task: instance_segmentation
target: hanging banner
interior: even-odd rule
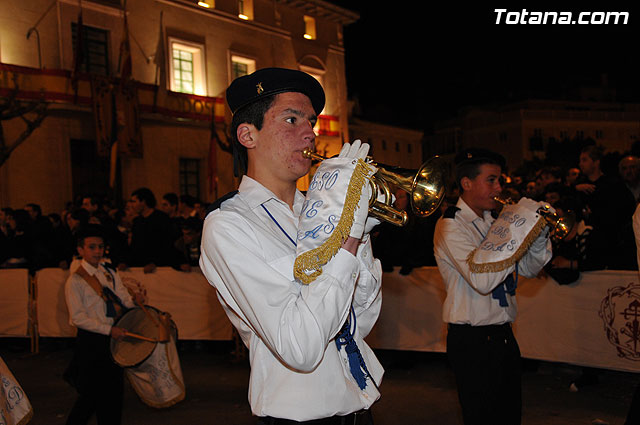
[[[115,122],[116,137],[118,144],[118,154],[123,157],[136,158],[142,158],[143,152],[138,99],[136,86],[131,82],[123,85],[117,85],[114,96],[115,102],[116,124]]]
[[[94,121],[96,133],[96,146],[98,155],[105,158],[110,157],[111,147],[114,140],[113,135],[113,113],[114,109],[113,100],[113,84],[107,78],[101,77],[95,77],[91,79],[92,99],[94,117]]]

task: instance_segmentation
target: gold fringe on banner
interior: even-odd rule
[[[296,258],[294,265],[294,276],[304,284],[309,284],[322,274],[322,266],[328,263],[329,260],[335,256],[341,247],[343,242],[349,237],[354,218],[354,214],[358,207],[363,187],[367,183],[369,176],[370,168],[362,159],[358,159],[357,163],[349,183],[343,208],[339,222],[332,234],[321,246],[303,253]]]
[[[496,272],[501,271],[513,265],[523,257],[529,249],[531,244],[535,241],[547,224],[543,216],[541,216],[523,241],[520,246],[512,256],[504,260],[496,262],[478,264],[473,261],[474,255],[478,249],[476,248],[469,254],[466,261],[471,271],[475,273],[479,273]]]

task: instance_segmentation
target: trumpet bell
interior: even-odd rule
[[[562,217],[555,213],[554,214],[550,214],[551,220],[548,221],[552,227],[551,230],[551,237],[558,241],[566,238],[571,232],[575,225],[576,221],[575,214],[571,211],[566,212]]]
[[[447,170],[444,163],[440,157],[436,156],[423,164],[415,175],[410,192],[412,209],[418,215],[424,217],[433,214],[440,206],[445,196],[445,183]]]
[[[388,183],[408,193],[412,212],[419,217],[425,217],[434,213],[440,207],[445,195],[446,167],[440,157],[436,156],[425,162],[417,171],[377,164],[378,170],[375,176],[378,183],[378,189],[384,193],[389,190]],[[385,197],[384,207],[380,201],[374,202],[372,206],[376,209],[383,209],[386,215],[375,215],[376,217],[400,226],[406,224],[407,214],[402,211],[398,211],[391,207],[391,198],[390,194]]]

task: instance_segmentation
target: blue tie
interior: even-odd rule
[[[363,358],[353,337],[353,333],[351,331],[351,321],[349,317],[345,323],[335,340],[338,351],[344,346],[348,357],[350,369],[352,375],[356,381],[360,389],[363,390],[366,386],[366,381],[367,377],[371,378]],[[353,323],[354,332],[355,334],[356,322],[356,318],[352,305],[350,314],[353,318]]]
[[[506,298],[507,293],[513,297],[516,293],[517,284],[518,276],[518,263],[516,263],[515,272],[511,274],[501,283],[492,291],[492,298],[498,300],[501,307],[508,307],[508,302]]]

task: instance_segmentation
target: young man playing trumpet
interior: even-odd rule
[[[372,351],[363,340],[375,323],[381,307],[381,266],[373,257],[368,232],[376,221],[367,217],[367,190],[358,191],[356,203],[364,200],[365,206],[356,210],[353,223],[334,256],[322,267],[322,273],[306,286],[295,276],[294,267],[297,251],[310,233],[302,231],[301,223],[315,216],[315,209],[296,188],[296,181],[310,171],[311,161],[301,152],[314,148],[315,138],[313,127],[326,102],[323,89],[312,76],[299,71],[270,67],[236,79],[227,90],[227,100],[233,115],[231,129],[234,151],[234,165],[240,173],[246,172],[237,191],[222,198],[208,215],[204,223],[200,265],[209,282],[215,287],[223,307],[249,350],[251,369],[249,399],[252,411],[260,424],[289,424],[298,423],[329,424],[372,424],[369,408],[380,396],[377,388],[384,371]],[[327,160],[321,165],[334,164],[340,175],[349,172],[345,163],[355,163],[366,156],[369,146],[356,141],[353,145],[345,144],[339,158]]]
[[[552,254],[547,230],[542,230],[529,247],[528,251],[514,264],[498,271],[473,272],[470,268],[469,255],[479,247],[489,232],[494,221],[492,212],[498,205],[494,199],[501,191],[500,177],[506,163],[502,156],[491,151],[469,148],[456,157],[456,178],[461,194],[456,206],[449,207],[437,223],[434,238],[434,254],[447,291],[443,307],[443,320],[448,323],[447,353],[454,372],[465,425],[518,425],[521,421],[521,379],[520,351],[511,329],[516,313],[516,301],[515,292],[518,275],[534,277],[551,258]],[[517,205],[534,213],[543,204],[524,198]]]

